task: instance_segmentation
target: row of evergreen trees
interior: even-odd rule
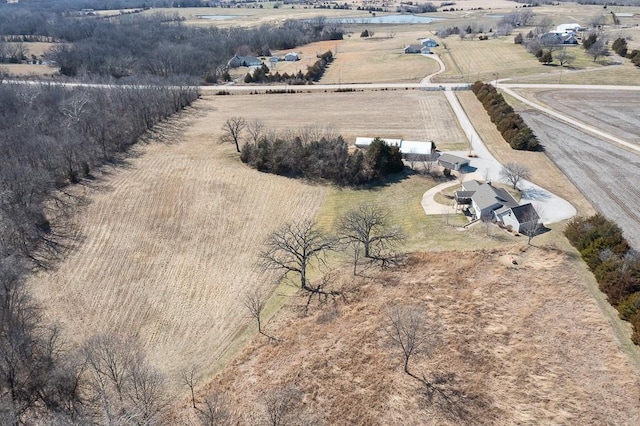
[[[577,218],[571,221],[565,230],[565,234],[569,240],[580,252],[582,257],[593,272],[599,284],[601,291],[606,294],[610,303],[617,308],[621,318],[631,322],[633,329],[632,341],[636,344],[640,344],[640,253],[630,248],[623,236],[622,231],[617,225],[599,214],[586,218]]]
[[[503,96],[490,84],[477,81],[472,85],[471,89],[485,108],[490,117],[491,121],[495,124],[505,140],[513,149],[522,150],[537,151],[541,149],[538,141],[532,130],[528,127],[524,121],[505,100]]]
[[[377,138],[373,141],[366,151],[360,150],[350,151],[347,142],[340,136],[335,137],[327,136],[305,142],[301,137],[280,137],[274,136],[263,138],[255,143],[250,142],[244,145],[241,152],[241,160],[260,171],[275,174],[293,177],[300,177],[315,181],[326,181],[343,186],[360,184],[402,171],[404,167],[401,154],[398,147],[388,145],[384,140]]]

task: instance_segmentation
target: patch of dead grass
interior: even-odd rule
[[[459,253],[423,253],[413,255],[405,267],[366,278],[342,276],[353,288],[347,303],[314,307],[309,315],[301,315],[295,298],[267,327],[280,339],[274,344],[257,337],[228,368],[207,387],[228,394],[239,413],[261,413],[260,397],[285,384],[293,384],[300,389],[300,399],[307,415],[330,424],[420,424],[427,418],[435,424],[600,423],[635,423],[640,421],[638,377],[637,371],[622,352],[611,325],[572,268],[571,258],[560,249],[531,248],[524,251],[513,249]],[[420,306],[426,311],[427,323],[431,331],[430,354],[416,357],[410,365],[414,372],[430,377],[435,373],[453,373],[467,396],[462,402],[474,413],[470,419],[455,417],[421,399],[417,383],[402,372],[401,359],[384,332],[388,307],[397,305]],[[506,266],[500,258],[511,253],[518,257],[518,266]],[[245,416],[241,424],[251,423]]]

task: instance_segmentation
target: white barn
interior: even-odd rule
[[[382,138],[389,146],[397,146],[403,156],[414,155],[421,159],[434,159],[436,155],[436,147],[433,142],[421,141],[411,141],[399,139],[387,138]],[[367,148],[375,138],[367,137],[357,137],[355,143],[356,146],[360,148]]]

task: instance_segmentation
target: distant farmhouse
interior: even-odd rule
[[[433,142],[419,141],[411,141],[399,139],[394,139],[384,138],[383,140],[389,145],[398,147],[403,157],[406,158],[410,157],[415,160],[419,161],[428,160],[433,160],[437,157],[436,146]],[[368,148],[369,146],[375,138],[367,137],[357,137],[355,143],[356,146],[360,148]]]
[[[431,54],[430,47],[429,47],[421,45],[410,45],[404,48],[404,53],[407,54]]]
[[[537,224],[540,219],[535,209],[531,203],[520,205],[505,189],[494,187],[490,182],[482,183],[476,180],[462,183],[463,190],[454,192],[454,200],[456,211],[460,209],[466,210],[470,213],[473,220],[494,220],[501,223],[517,232],[521,232],[525,229],[533,229],[532,227]]]
[[[438,45],[438,43],[434,40],[430,38],[426,38],[421,40],[421,44],[422,46],[431,48],[432,47],[437,47]]]
[[[576,23],[570,23],[568,24],[562,24],[557,26],[555,30],[541,35],[540,39],[544,44],[549,45],[555,44],[556,45],[578,45],[577,34],[578,32],[587,30],[586,28]]]
[[[242,56],[235,54],[228,62],[228,66],[232,68],[260,66],[264,63],[260,59],[254,56]]]
[[[285,62],[286,61],[298,61],[299,59],[299,54],[295,52],[290,52],[284,55]]]

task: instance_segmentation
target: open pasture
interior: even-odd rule
[[[325,127],[330,128],[343,136],[348,143],[352,144],[358,136],[380,137],[432,141],[442,150],[464,149],[468,144],[446,99],[442,93],[411,90],[383,90],[379,91],[303,93],[289,94],[216,96],[210,98],[212,104],[229,114],[244,116],[248,120],[261,119],[268,128],[281,132],[294,131],[306,126]],[[294,87],[298,91],[304,87]]]
[[[473,82],[479,80],[489,81],[497,78],[505,78],[543,72],[545,68],[541,63],[522,46],[514,44],[512,36],[486,40],[461,40],[456,36],[452,35],[441,41],[442,46],[434,50],[439,54],[446,65],[447,71],[435,77],[434,82]]]
[[[462,137],[441,94],[412,91],[384,92],[210,96],[198,102],[190,113],[166,124],[161,141],[139,147],[139,156],[129,159],[127,166],[107,173],[81,192],[92,202],[77,215],[79,240],[75,250],[54,270],[37,274],[30,283],[34,296],[47,307],[47,317],[63,324],[71,340],[78,341],[96,333],[114,331],[138,336],[153,362],[173,380],[168,386],[176,392],[178,372],[192,364],[200,364],[202,374],[211,373],[250,322],[242,302],[242,293],[257,286],[273,288],[272,277],[264,275],[257,263],[265,236],[284,222],[315,217],[328,191],[326,187],[257,172],[241,164],[233,146],[217,144],[222,124],[230,116],[241,115],[248,119],[260,118],[270,130],[285,131],[322,123],[345,135],[349,141],[360,135],[432,139],[453,145]],[[379,104],[388,109],[362,109],[361,105]]]
[[[608,218],[616,222],[622,229],[625,237],[633,248],[640,249],[640,215],[637,208],[637,202],[640,198],[640,190],[638,186],[638,177],[640,173],[640,155],[631,152],[597,138],[538,112],[521,112],[522,116],[537,136],[549,156],[564,173],[595,207]]]

